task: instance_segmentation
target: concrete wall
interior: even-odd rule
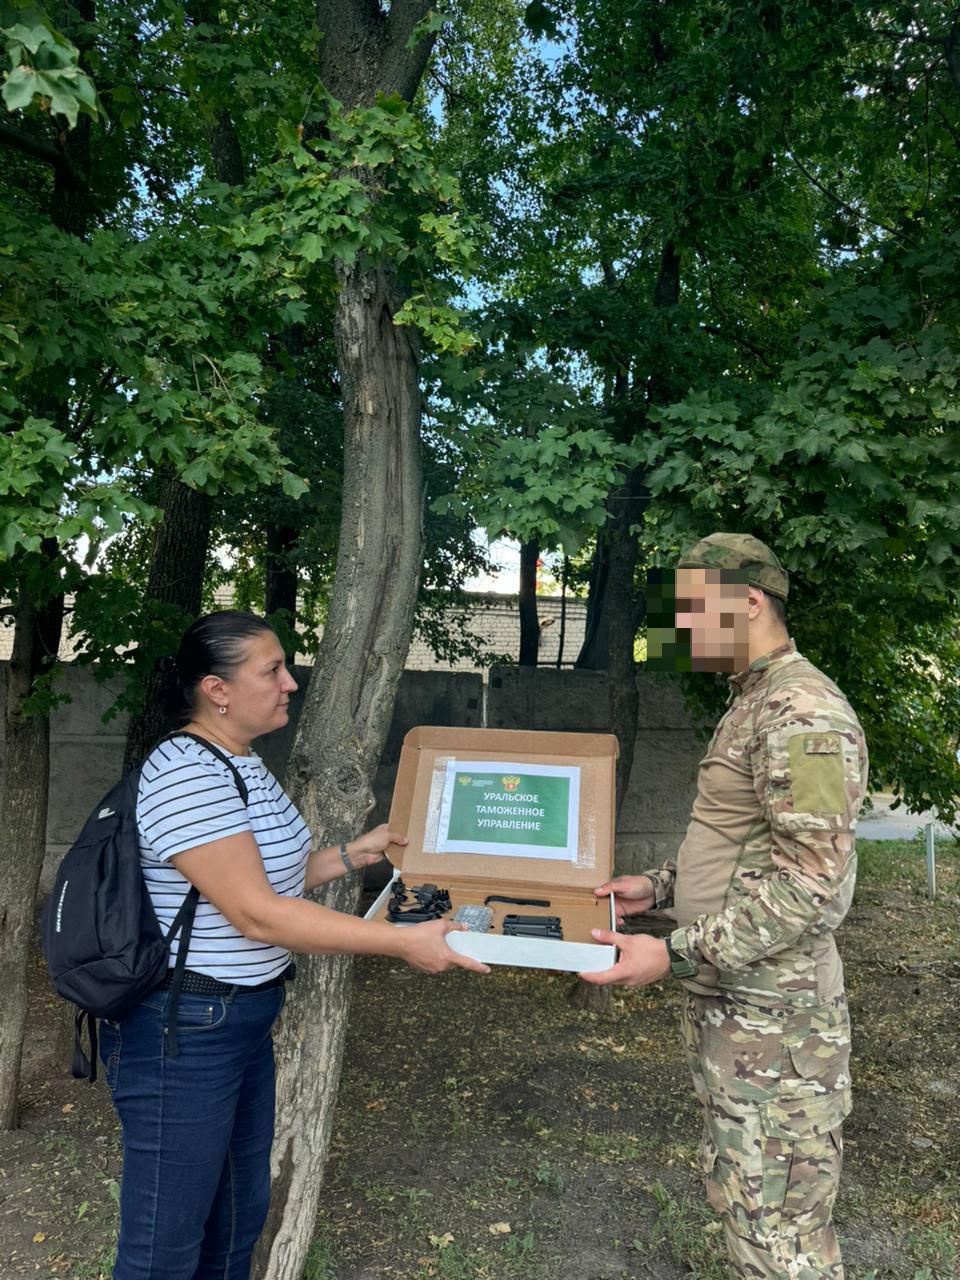
[[[453,725],[591,732],[607,732],[605,673],[539,668],[493,667],[486,690],[479,674],[441,671],[405,671],[381,763],[375,781],[376,806],[370,824],[385,820],[403,736],[415,725]],[[639,673],[640,717],[631,781],[621,816],[616,853],[617,870],[638,871],[674,854],[683,833],[695,789],[696,770],[703,744],[693,731],[678,692],[670,677]],[[104,725],[102,718],[114,699],[111,689],[94,683],[89,669],[66,666],[62,686],[72,700],[54,711],[51,718],[51,782],[48,812],[48,851],[40,891],[48,893],[57,862],[102,794],[120,777],[126,721],[120,716]],[[270,767],[282,779],[310,668],[294,669],[301,688],[291,701],[291,724],[255,745]],[[0,663],[0,691],[6,685],[6,663]],[[3,763],[3,744],[0,740],[0,771]]]
[[[639,707],[637,736],[630,781],[619,819],[615,860],[617,870],[623,873],[639,872],[674,855],[685,831],[696,788],[697,767],[706,744],[694,730],[677,685],[669,676],[638,670]],[[541,668],[495,667],[490,670],[486,722],[490,728],[526,728],[539,730],[608,732],[606,673],[582,670],[560,671]]]

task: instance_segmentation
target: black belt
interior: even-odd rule
[[[244,985],[227,983],[206,975],[187,969],[183,970],[180,989],[183,993],[200,995],[221,996],[258,992],[281,986],[287,982],[292,981],[295,975],[295,965],[292,963],[276,977],[256,985]],[[174,982],[174,973],[171,969],[167,976],[160,985],[159,990],[170,990]]]

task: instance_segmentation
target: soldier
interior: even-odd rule
[[[849,908],[855,882],[855,821],[867,787],[867,749],[857,717],[836,685],[797,652],[783,621],[789,578],[770,548],[751,536],[719,533],[699,541],[680,562],[676,573],[676,624],[689,631],[693,669],[731,671],[729,703],[699,766],[697,793],[687,831],[675,860],[636,876],[618,876],[595,891],[615,894],[617,917],[673,906],[678,927],[666,938],[593,931],[599,941],[618,945],[621,957],[609,972],[582,975],[586,981],[638,986],[672,975],[687,988],[681,1030],[703,1115],[702,1166],[709,1202],[721,1214],[732,1270],[740,1277],[801,1280],[844,1275],[831,1216],[842,1158],[841,1124],[850,1109],[849,1022],[841,965],[833,934]]]

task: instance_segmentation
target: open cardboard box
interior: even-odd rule
[[[550,900],[549,908],[491,903],[495,915],[489,932],[450,932],[447,941],[453,949],[487,963],[577,972],[608,970],[616,961],[616,947],[594,943],[591,928],[615,929],[613,898],[597,899],[592,890],[612,875],[615,822],[615,774],[618,743],[613,735],[433,727],[416,727],[406,734],[397,773],[389,821],[392,829],[405,832],[409,842],[405,847],[390,846],[386,854],[408,887],[429,882],[449,891],[452,905],[449,920],[460,905],[481,905],[488,895]],[[460,762],[510,764],[521,777],[525,766],[578,772],[578,804],[567,812],[570,826],[564,830],[576,860],[539,856],[515,856],[492,852],[477,838],[475,849],[464,839],[458,852],[438,851],[438,845],[448,849],[442,812],[454,788],[443,784]],[[503,917],[508,914],[560,916],[564,940],[507,936],[502,933]],[[366,919],[385,919],[394,881],[389,883],[368,911]],[[480,788],[487,784],[471,778],[479,771],[473,767],[460,781]],[[541,813],[532,802],[514,813]],[[511,777],[497,780],[504,783],[518,781]]]

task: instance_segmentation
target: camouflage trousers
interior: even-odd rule
[[[707,997],[690,994],[682,1016],[683,1037],[704,1122],[701,1158],[708,1199],[722,1217],[733,1274],[753,1280],[843,1280],[843,1265],[831,1218],[842,1162],[841,1123],[850,1109],[849,1022],[845,996],[811,1009],[763,1008],[722,994]]]

